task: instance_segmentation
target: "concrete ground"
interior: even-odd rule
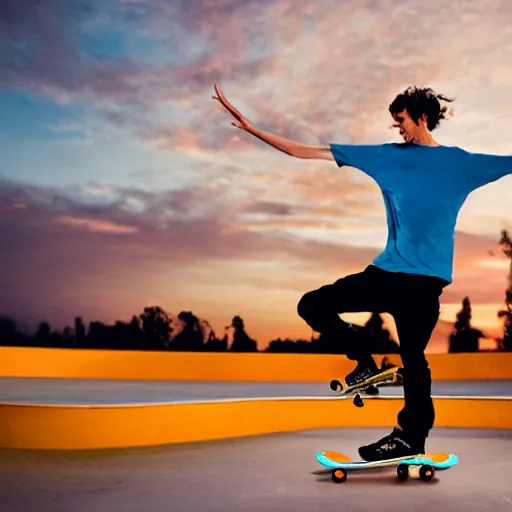
[[[328,383],[230,382],[162,381],[108,380],[36,378],[14,378],[2,377],[0,381],[0,403],[90,404],[105,404],[181,402],[189,401],[265,397],[337,397],[329,388]],[[496,380],[494,381],[433,381],[431,393],[435,396],[512,396],[512,380]],[[388,386],[381,388],[381,395],[395,395],[403,396],[403,386]]]
[[[460,464],[443,472],[437,471],[434,481],[427,483],[418,480],[398,481],[394,469],[349,474],[344,484],[333,484],[329,474],[319,475],[312,473],[322,467],[316,462],[315,453],[320,450],[337,450],[356,457],[358,446],[375,440],[388,432],[382,429],[335,429],[309,431],[150,448],[83,452],[41,452],[0,450],[0,510],[8,512],[147,512],[232,512],[318,512],[337,510],[351,512],[375,510],[379,512],[409,510],[415,505],[424,510],[479,512],[487,510],[512,512],[512,431],[494,431],[447,429],[433,429],[427,448],[432,451],[453,451],[459,456]]]

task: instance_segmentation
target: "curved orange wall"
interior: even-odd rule
[[[353,369],[355,363],[344,356],[330,355],[245,353],[212,353],[125,351],[0,347],[0,376],[21,377],[45,377],[162,380],[196,380],[324,382],[344,376]],[[512,379],[512,353],[469,353],[465,354],[429,354],[428,358],[434,380],[455,380]],[[389,355],[391,362],[399,365],[400,359],[395,355]],[[379,365],[383,356],[375,356]]]
[[[0,422],[0,447],[39,450],[78,450],[146,446],[230,438],[243,436],[322,428],[365,427],[387,427],[394,424],[398,412],[402,406],[402,400],[395,398],[381,400],[369,398],[362,409],[355,409],[350,400],[314,400],[310,399],[248,400],[192,404],[171,404],[135,406],[48,406],[13,404],[0,404],[0,415],[4,420]],[[434,398],[436,410],[436,427],[449,427],[507,429],[512,428],[512,400],[504,398],[491,401],[483,399],[468,400],[453,398]]]
[[[264,400],[240,400],[229,402],[198,403],[152,404],[141,406],[47,406],[12,404],[0,404],[0,447],[15,449],[51,449],[56,450],[95,449],[148,446],[228,438],[277,432],[324,428],[363,427],[388,427],[396,422],[396,415],[402,406],[402,400],[397,398],[381,399],[370,398],[363,409],[355,409],[349,399],[336,400],[292,399]],[[494,400],[476,399],[439,398],[434,400],[436,409],[436,427],[450,427],[508,429],[512,428],[512,399],[498,399]]]

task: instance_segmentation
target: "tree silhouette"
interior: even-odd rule
[[[28,337],[18,330],[16,323],[14,320],[8,317],[0,316],[0,345],[7,346],[27,346],[31,343]]]
[[[107,326],[103,322],[97,321],[92,321],[89,323],[89,327],[87,335],[83,342],[83,344],[78,346],[91,349],[107,348],[108,344],[108,333]]]
[[[504,319],[504,331],[502,348],[506,351],[512,351],[512,239],[505,229],[501,234],[500,244],[503,248],[503,252],[510,261],[507,288],[505,294],[505,303],[506,309],[500,310],[498,313],[498,317]]]
[[[230,350],[234,352],[253,352],[257,351],[257,345],[256,341],[250,338],[246,332],[243,319],[237,315],[232,319],[231,326],[234,330],[233,335],[233,341],[231,345]]]
[[[479,339],[486,336],[479,330],[471,327],[472,309],[469,297],[465,297],[462,302],[462,307],[456,316],[456,321],[454,325],[454,331],[451,333],[449,341],[449,353],[470,352],[478,352],[479,348]]]
[[[203,350],[210,352],[224,352],[228,350],[228,336],[225,332],[223,339],[218,339],[213,329],[207,320],[199,320],[204,333],[209,333],[205,337],[204,341]]]
[[[363,335],[365,336],[369,349],[372,354],[390,354],[394,353],[396,354],[400,352],[400,348],[398,343],[392,339],[390,332],[386,329],[384,329],[384,322],[380,314],[373,312],[364,326],[363,331]]]
[[[268,346],[265,350],[265,352],[272,353],[312,353],[312,343],[308,340],[292,340],[288,338],[284,340],[278,338],[274,340],[271,340]]]
[[[145,307],[143,312],[140,316],[142,323],[142,330],[144,334],[144,347],[150,350],[164,350],[168,348],[172,331],[171,320],[165,311],[161,308],[157,306]]]
[[[199,318],[189,311],[183,311],[178,314],[178,319],[182,324],[182,329],[173,339],[170,347],[172,350],[191,351],[202,351],[205,333],[203,324],[200,322]]]
[[[50,326],[48,322],[42,321],[39,325],[35,336],[37,345],[42,347],[49,346],[49,342],[50,338],[51,330]]]
[[[221,340],[217,338],[214,331],[210,329],[210,331],[205,344],[203,346],[203,351],[214,352],[224,352],[228,350],[228,337],[227,332]]]
[[[74,340],[75,346],[79,347],[84,345],[85,343],[86,332],[85,325],[82,318],[80,317],[75,317],[74,321],[75,329],[75,338]]]
[[[138,349],[144,349],[144,334],[141,323],[141,319],[135,315],[133,315],[130,323],[126,326],[124,334],[129,342],[129,346]]]
[[[64,347],[69,348],[74,347],[75,345],[75,338],[73,330],[71,327],[66,325],[63,330],[62,335],[63,343]]]
[[[222,339],[217,338],[213,329],[207,320],[199,318],[191,311],[181,311],[177,317],[158,306],[148,306],[139,314],[133,315],[129,322],[116,320],[112,326],[95,320],[89,322],[88,331],[81,316],[74,317],[74,327],[65,326],[62,332],[53,331],[47,321],[40,322],[34,335],[30,335],[21,331],[13,319],[0,316],[0,346],[26,346],[129,350],[172,350],[218,352],[224,351],[241,352],[258,352],[258,343],[247,334],[244,320],[238,315],[234,316]],[[399,353],[399,345],[391,336],[389,330],[385,329],[383,319],[379,313],[374,312],[363,326],[352,324],[343,336],[320,335],[317,339],[313,335],[310,340],[281,338],[271,340],[264,352],[315,353],[345,354],[352,343],[365,343],[372,354]],[[464,297],[450,339],[450,352],[478,350],[478,339],[485,336],[477,329],[471,327],[471,305],[469,297]],[[505,294],[506,308],[498,312],[498,316],[504,319],[504,337],[502,349],[512,350],[512,240],[505,230],[500,241],[504,253],[510,260],[507,290]],[[228,330],[233,332],[231,346],[228,339]]]
[[[139,350],[144,348],[144,333],[141,327],[141,321],[139,317],[133,316],[130,322],[125,322],[117,320],[113,326],[103,326],[103,341],[105,348],[112,349]]]

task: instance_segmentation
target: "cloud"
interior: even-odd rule
[[[227,191],[220,191],[216,201],[205,201],[212,194],[209,186],[178,189],[159,193],[155,193],[134,189],[118,189],[111,202],[94,204],[70,198],[61,191],[20,185],[4,184],[0,189],[1,206],[7,213],[2,220],[3,234],[10,237],[8,246],[10,254],[16,249],[17,233],[23,230],[25,242],[40,242],[47,237],[64,246],[72,242],[87,245],[93,241],[100,242],[101,247],[116,246],[121,254],[126,249],[134,250],[138,245],[152,248],[153,256],[157,259],[180,261],[186,258],[197,258],[203,260],[244,256],[253,258],[295,254],[297,258],[313,255],[301,239],[281,233],[265,234],[253,231],[243,224],[238,224],[237,208],[225,200],[229,197]],[[130,236],[120,238],[107,235],[122,233]],[[329,245],[313,245],[312,249],[325,248]]]
[[[143,75],[142,68],[131,59],[122,59],[104,61],[93,59],[78,46],[75,39],[80,35],[87,23],[101,15],[100,9],[106,5],[98,2],[54,0],[51,9],[39,2],[32,0],[6,0],[2,5],[0,12],[0,42],[4,50],[0,59],[1,78],[0,83],[3,87],[13,89],[26,89],[36,92],[47,93],[58,101],[67,101],[75,94],[94,95],[115,99],[126,98],[133,95],[140,87],[136,78]]]
[[[59,216],[55,221],[56,223],[74,228],[84,229],[90,231],[108,233],[127,234],[136,232],[138,228],[130,226],[124,226],[114,223],[106,221],[98,221],[65,215],[66,216]]]
[[[219,318],[220,313],[203,294],[222,289],[225,296],[219,303],[227,308],[238,295],[237,288],[254,289],[253,297],[287,293],[288,313],[293,315],[296,302],[304,292],[335,280],[343,275],[362,270],[380,251],[374,247],[359,247],[338,243],[304,238],[289,231],[290,225],[297,227],[322,224],[322,216],[296,221],[293,215],[277,203],[254,203],[253,208],[268,216],[254,224],[239,219],[238,213],[243,211],[226,202],[228,191],[224,191],[206,209],[200,207],[211,193],[207,186],[155,193],[133,189],[117,188],[109,202],[96,204],[70,198],[61,191],[4,183],[0,188],[0,205],[4,214],[0,217],[0,236],[4,242],[0,249],[0,289],[12,291],[0,297],[0,309],[4,312],[39,319],[48,315],[58,323],[84,312],[104,318],[115,314],[127,317],[145,304],[145,297],[160,297],[162,302],[181,309],[192,300],[206,308],[205,314]],[[446,296],[446,300],[458,301],[463,293],[470,292],[474,303],[488,298],[501,300],[503,269],[473,266],[476,260],[488,257],[486,251],[497,246],[493,239],[466,235],[458,233],[456,267],[466,274]],[[94,191],[89,200],[96,200],[95,187],[88,186]],[[129,207],[131,201],[136,201],[136,208]]]
[[[503,52],[509,53],[512,28],[502,22],[511,9],[497,0],[486,3],[485,8],[477,1],[426,4],[418,0],[389,3],[372,0],[326,1],[316,4],[300,0],[292,4],[283,0],[251,1],[247,0],[167,2],[159,0],[131,1],[54,0],[51,11],[43,9],[37,2],[8,0],[1,6],[3,57],[0,61],[4,87],[44,92],[59,101],[77,101],[89,96],[94,99],[93,114],[157,148],[198,156],[224,149],[233,154],[261,147],[260,142],[229,130],[229,118],[211,99],[213,81],[221,81],[229,98],[259,126],[305,142],[324,143],[332,140],[377,142],[390,137],[387,107],[394,95],[411,83],[429,83],[457,97],[455,122],[450,121],[441,129],[448,143],[460,139],[460,124],[472,127],[464,130],[463,139],[476,148],[512,149],[506,134],[489,136],[488,110],[499,100],[503,105],[493,118],[506,123],[512,112],[506,100],[512,75],[503,65]],[[86,46],[85,35],[104,44],[106,57],[98,57]],[[479,19],[479,33],[474,32],[474,19]]]
[[[285,203],[262,201],[256,201],[247,207],[246,210],[249,213],[262,213],[275,215],[280,216],[286,216],[292,214],[292,209],[290,205]]]
[[[499,243],[501,233],[495,232],[495,236],[489,235],[475,235],[458,232],[456,239],[454,262],[454,286],[446,290],[443,295],[443,301],[447,303],[460,303],[465,296],[470,296],[474,304],[502,304],[504,297],[504,292],[507,285],[506,258]],[[488,264],[489,260],[496,264]]]
[[[147,135],[147,139],[150,146],[156,149],[169,151],[195,157],[208,157],[212,159],[218,158],[220,149],[230,153],[243,153],[254,149],[254,142],[226,128],[220,128],[214,135],[212,131],[201,131],[198,126],[197,131],[188,131],[178,127],[176,128],[164,128],[153,131]]]
[[[231,119],[211,97],[213,81],[220,81],[228,98],[258,127],[307,144],[378,142],[390,141],[388,105],[393,96],[411,83],[430,84],[437,90],[456,97],[454,118],[439,128],[439,141],[483,152],[511,152],[512,146],[506,127],[512,114],[512,103],[508,101],[512,74],[505,64],[512,48],[511,6],[498,0],[441,2],[357,0],[345,1],[234,0],[170,2],[163,0],[53,0],[50,8],[32,0],[5,0],[0,7],[0,88],[48,96],[63,106],[58,121],[40,111],[33,119],[64,138],[69,130],[84,133],[90,143],[79,159],[76,141],[53,146],[45,140],[16,140],[17,156],[4,164],[3,173],[27,183],[0,182],[1,289],[17,291],[0,297],[0,307],[61,319],[81,310],[93,315],[126,315],[154,297],[173,308],[196,304],[217,319],[236,305],[265,323],[264,311],[277,311],[272,326],[293,324],[295,300],[305,291],[365,267],[384,246],[386,235],[384,204],[376,184],[356,169],[338,169],[333,163],[295,160],[230,125]],[[496,245],[500,227],[506,225],[509,199],[504,181],[473,194],[459,217],[453,283],[442,296],[445,303],[458,303],[467,294],[476,302],[501,303],[506,273]],[[71,115],[72,105],[80,104],[80,114]]]
[[[274,269],[259,275],[265,280],[264,286],[279,285],[272,273],[295,269],[300,273],[285,278],[295,294],[316,286],[324,279],[326,267],[332,269],[332,280],[343,269],[355,269],[376,253],[374,249],[357,248],[318,241],[308,242],[283,230],[278,231],[265,229],[265,223],[255,230],[237,218],[236,209],[227,200],[226,192],[220,194],[216,202],[201,207],[212,193],[207,186],[155,193],[132,189],[110,189],[110,201],[96,203],[98,187],[88,186],[93,192],[87,200],[72,198],[58,190],[3,183],[0,189],[0,204],[3,214],[0,218],[0,235],[3,241],[0,251],[0,289],[12,291],[0,297],[0,311],[37,322],[46,317],[58,327],[77,314],[109,320],[114,315],[128,317],[156,297],[165,306],[183,309],[190,301],[201,304],[210,290],[225,289],[227,294],[223,301],[227,316],[235,305],[229,306],[239,286],[255,286],[263,291],[259,282],[251,282],[251,277],[271,262]],[[219,312],[208,299],[206,316],[221,317]],[[23,203],[24,208],[12,207]]]

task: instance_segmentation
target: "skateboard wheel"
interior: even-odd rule
[[[340,381],[338,380],[332,380],[330,383],[330,389],[333,391],[337,392],[341,392],[343,388],[343,387]]]
[[[371,385],[365,390],[368,395],[378,395],[379,393],[379,391],[378,387],[374,385]]]
[[[404,481],[408,479],[409,475],[409,469],[407,464],[399,464],[397,467],[397,475],[399,480]]]
[[[356,394],[356,395],[353,400],[354,405],[359,408],[364,406],[364,403],[360,395],[361,394]]]
[[[426,481],[431,481],[434,476],[435,472],[433,466],[429,465],[423,465],[420,467],[419,474],[421,480]]]
[[[333,469],[332,474],[332,480],[336,483],[342,483],[347,479],[348,473],[345,469],[341,468],[336,468],[338,469]]]

